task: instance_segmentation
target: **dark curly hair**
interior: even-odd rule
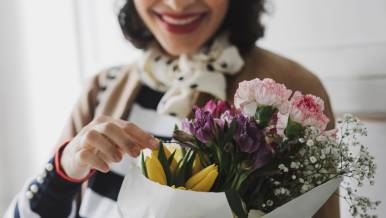
[[[230,41],[239,48],[241,53],[246,53],[255,47],[256,41],[264,35],[264,27],[261,22],[261,16],[265,11],[265,0],[230,0],[229,9],[222,25],[214,36],[208,42],[212,41],[215,37],[225,31],[229,31],[230,35]],[[146,48],[149,43],[155,39],[152,34],[148,29],[140,17],[136,10],[133,0],[127,0],[126,2],[119,12],[118,19],[125,38],[132,42],[136,47],[142,49]]]

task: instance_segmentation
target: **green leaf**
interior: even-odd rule
[[[187,152],[187,149],[182,147],[181,148],[181,152],[183,156],[185,156]]]
[[[192,152],[189,158],[188,159],[185,172],[184,175],[184,181],[185,179],[184,184],[192,175],[193,163],[194,163],[196,152]]]
[[[168,159],[167,162],[168,160],[168,166],[170,167],[175,155],[177,150],[175,149]]]
[[[248,209],[258,209],[258,206],[262,204],[264,199],[265,194],[268,190],[266,187],[265,190],[263,185],[265,181],[265,179],[264,178],[260,178],[252,184],[248,184],[249,188],[248,186],[249,189],[244,199],[249,199],[245,201]]]
[[[260,125],[264,127],[268,126],[269,122],[271,121],[272,117],[277,111],[277,109],[271,106],[259,106],[256,110],[255,114],[255,118]]]
[[[223,152],[221,150],[218,146],[214,146],[216,153],[217,158],[220,171],[222,171],[224,166],[223,165]]]
[[[186,149],[183,149],[182,152],[182,159],[179,160],[177,164],[178,168],[182,168],[185,164],[185,163],[187,160],[188,153],[192,151],[190,150],[186,151]]]
[[[224,183],[221,188],[222,190],[226,189],[230,189],[232,186],[233,180],[235,179],[236,175],[236,173],[237,171],[235,166],[232,166],[230,172],[229,172],[225,182]]]
[[[304,131],[304,127],[299,123],[294,121],[289,117],[288,119],[288,123],[286,128],[284,132],[286,136],[290,139],[294,139],[297,138],[302,135],[303,131]]]
[[[238,192],[234,190],[229,190],[225,192],[229,205],[232,210],[237,216],[239,218],[248,218],[248,213],[246,210],[245,204],[242,199]]]
[[[236,183],[236,190],[239,190],[241,186],[248,178],[251,173],[252,172],[242,172],[244,173],[240,173],[240,175]]]
[[[237,123],[235,119],[233,120],[232,120],[229,131],[232,133],[235,132],[235,131],[237,127]]]
[[[144,152],[142,152],[141,154],[141,158],[142,172],[144,176],[148,178],[148,175],[145,162],[144,156]]]
[[[198,153],[201,164],[203,167],[204,168],[210,165],[210,164],[206,159],[203,152],[198,151],[197,153]]]
[[[237,183],[238,179],[239,181],[240,173],[238,173],[238,170],[235,174],[235,175],[232,180],[232,183],[230,185],[232,186],[229,188],[236,190],[238,189],[236,189]]]
[[[192,173],[192,169],[194,158],[194,154],[196,153],[192,150],[188,150],[186,154],[183,157],[181,161],[180,160],[178,164],[178,168],[176,171],[175,184],[177,187],[182,186],[184,186],[187,179],[190,178],[190,177]]]
[[[170,169],[168,162],[168,160],[166,156],[162,142],[160,142],[158,155],[158,159],[160,162],[162,166],[165,173],[165,174],[167,181],[167,185],[170,186],[172,185],[173,181],[172,182],[172,177]]]
[[[224,176],[228,176],[227,175],[230,169],[232,163],[231,159],[231,155],[233,154],[226,152],[224,152],[223,155],[223,165],[222,167]]]
[[[234,133],[237,127],[237,123],[235,119],[233,119],[230,124],[230,128],[226,131],[224,143],[230,142],[233,139]]]

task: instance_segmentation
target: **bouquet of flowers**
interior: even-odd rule
[[[297,91],[293,93],[282,84],[277,83],[271,79],[255,80],[241,82],[235,96],[233,105],[223,101],[209,101],[203,108],[193,107],[194,115],[193,119],[183,121],[181,128],[176,127],[172,142],[161,142],[159,148],[142,155],[141,161],[143,177],[138,170],[133,170],[131,175],[126,176],[118,201],[119,207],[124,217],[283,217],[311,217],[340,186],[344,192],[343,197],[349,202],[351,214],[355,217],[371,217],[368,210],[375,209],[380,202],[375,202],[366,197],[359,196],[354,188],[368,182],[373,186],[376,167],[373,156],[369,153],[367,147],[360,143],[359,138],[367,134],[365,128],[358,119],[351,115],[345,115],[338,123],[337,129],[325,130],[329,120],[323,113],[325,105],[321,98],[311,95],[304,95]]]

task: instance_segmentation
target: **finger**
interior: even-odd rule
[[[96,128],[98,131],[104,135],[116,145],[121,148],[127,153],[128,153],[132,154],[134,150],[135,151],[140,149],[123,130],[121,127],[111,122],[106,122],[108,123],[99,124]],[[133,147],[137,147],[138,148],[133,148]]]
[[[135,147],[131,147],[130,150],[130,156],[134,157],[138,157],[140,155],[141,149],[137,146],[133,146]]]
[[[102,172],[106,172],[105,173],[109,171],[109,167],[107,163],[100,157],[94,153],[91,149],[82,149],[77,153],[80,160],[90,166],[91,168],[96,169]]]
[[[118,162],[122,160],[122,155],[120,155],[119,160],[115,161],[111,161],[109,156],[105,153],[103,153],[97,150],[96,155],[100,157],[103,161],[109,165],[110,163],[114,162]]]
[[[103,115],[99,115],[95,117],[94,118],[94,119],[84,128],[81,130],[85,132],[88,131],[94,127],[95,125],[106,122],[110,119],[112,119],[108,117]]]
[[[134,157],[138,157],[140,155],[141,149],[139,146],[135,145],[136,146],[128,146],[124,149],[120,147],[118,147],[118,148],[122,154],[126,153],[131,156]]]
[[[82,143],[90,146],[93,147],[103,153],[106,154],[107,160],[109,162],[116,162],[120,161],[121,157],[121,155],[119,151],[115,145],[103,135],[96,130],[92,129],[87,132]]]
[[[112,118],[110,118],[104,115],[99,115],[95,117],[92,122],[95,124],[103,123],[108,121]]]
[[[133,123],[125,122],[123,123],[121,122],[122,127],[124,131],[130,138],[135,144],[139,145],[142,149],[147,148],[153,149],[157,147],[158,147],[159,141],[158,139],[157,139],[152,135],[143,130],[134,124]]]

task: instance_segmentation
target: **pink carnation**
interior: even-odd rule
[[[288,113],[289,104],[288,100],[292,93],[292,90],[287,89],[285,85],[277,83],[274,80],[267,78],[263,80],[257,78],[250,81],[244,81],[239,83],[239,87],[236,92],[234,99],[235,106],[243,111],[243,113],[249,116],[253,116],[258,106],[272,106],[278,109],[283,114]]]
[[[302,92],[296,91],[291,99],[290,114],[291,119],[296,122],[300,123],[304,126],[313,126],[318,128],[322,131],[325,129],[329,121],[328,117],[323,113],[324,109],[324,101],[320,98],[313,95],[302,95]]]

